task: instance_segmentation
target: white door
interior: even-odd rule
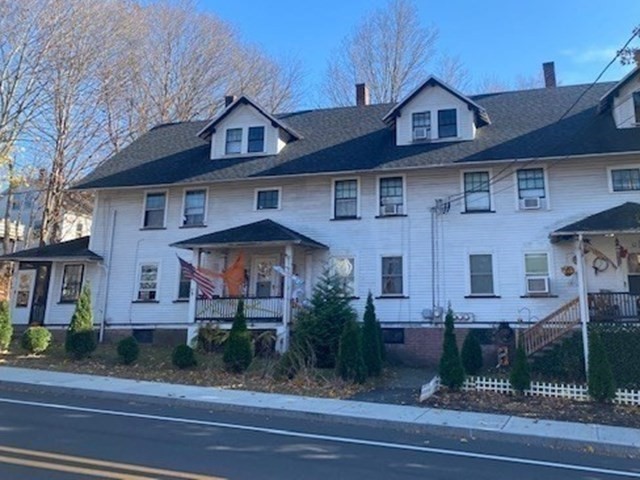
[[[30,313],[32,304],[33,290],[36,274],[36,269],[28,269],[26,270],[19,270],[16,272],[17,276],[17,280],[15,286],[15,290],[12,301],[13,310],[12,315],[13,323],[20,325],[25,325],[29,323]]]
[[[279,264],[279,255],[261,255],[252,257],[251,279],[250,286],[250,296],[262,298],[280,296],[280,275],[275,271],[273,267]]]

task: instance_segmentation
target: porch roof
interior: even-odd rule
[[[6,255],[0,256],[0,261],[4,261],[8,260],[15,261],[41,261],[45,260],[49,261],[62,260],[81,260],[99,262],[104,259],[89,249],[90,236],[85,236],[80,238],[55,244],[23,250]]]
[[[554,231],[550,235],[553,241],[559,237],[566,237],[581,234],[591,234],[640,233],[640,204],[632,202],[627,202],[623,204],[586,217],[576,222],[567,225]]]
[[[195,237],[171,244],[171,246],[180,248],[191,249],[200,247],[223,246],[239,246],[257,244],[295,244],[312,248],[321,249],[328,249],[327,246],[304,235],[269,219],[265,219],[260,221],[232,228]]]

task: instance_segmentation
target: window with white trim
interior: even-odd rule
[[[265,127],[261,126],[259,127],[249,127],[248,132],[248,153],[259,153],[264,151],[264,147]]]
[[[358,186],[358,181],[355,179],[350,179],[348,180],[336,180],[334,183],[334,218],[338,219],[357,218]]]
[[[457,128],[457,109],[446,109],[444,110],[438,110],[438,137],[443,138],[458,137]]]
[[[388,177],[379,179],[379,200],[380,216],[397,215],[405,213],[404,204],[404,192],[403,177]]]
[[[61,303],[70,302],[74,302],[78,300],[81,290],[83,279],[84,265],[80,264],[70,264],[64,266],[62,283],[60,301]]]
[[[190,190],[185,192],[184,203],[184,207],[182,225],[185,226],[204,225],[205,221],[206,199],[206,189],[199,189],[197,190]]]
[[[232,128],[226,130],[225,154],[240,154],[242,145],[242,128]]]
[[[275,209],[280,209],[280,189],[266,189],[264,190],[258,190],[256,196],[256,210]]]
[[[640,91],[637,91],[632,94],[634,106],[635,120],[636,126],[640,126]]]
[[[528,294],[545,294],[549,292],[549,268],[548,253],[525,253],[524,257],[525,261],[525,272],[526,290]]]
[[[521,169],[517,171],[517,179],[519,199],[530,198],[545,198],[545,187],[544,170],[541,168],[532,168],[528,169]]]
[[[166,192],[151,192],[145,194],[145,207],[143,223],[143,228],[160,228],[164,227],[166,206]]]
[[[494,295],[494,289],[493,260],[491,254],[469,254],[469,261],[470,283],[470,295]]]
[[[417,112],[412,114],[412,121],[413,141],[423,141],[431,139],[431,120],[430,111],[425,112]]]
[[[386,296],[403,295],[403,260],[402,256],[389,256],[381,258],[381,292],[382,296]]]
[[[464,188],[465,212],[484,212],[491,211],[490,178],[488,171],[480,171],[476,172],[464,172]]]
[[[177,300],[184,300],[189,299],[190,295],[190,291],[191,281],[186,275],[184,269],[179,267],[179,276],[178,293]]]
[[[640,168],[626,168],[624,169],[611,169],[611,174],[612,188],[614,192],[632,191],[636,191],[640,190]]]
[[[347,295],[348,296],[355,296],[355,259],[352,257],[348,257],[332,257],[330,261],[330,267],[329,271],[330,275],[335,277],[340,284]]]
[[[136,299],[139,301],[156,301],[158,297],[158,288],[159,266],[157,263],[144,263],[139,265],[137,292]]]

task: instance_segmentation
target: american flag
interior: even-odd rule
[[[194,281],[204,297],[204,298],[209,299],[213,298],[215,288],[212,280],[190,263],[178,257],[179,263],[185,278]]]

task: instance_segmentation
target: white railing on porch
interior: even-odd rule
[[[200,298],[196,299],[195,318],[196,321],[216,321],[220,322],[233,321],[236,313],[239,301],[243,299],[245,316],[248,322],[282,322],[284,311],[284,301],[282,297],[244,297],[242,298],[234,297],[232,298],[218,298],[208,299]]]

